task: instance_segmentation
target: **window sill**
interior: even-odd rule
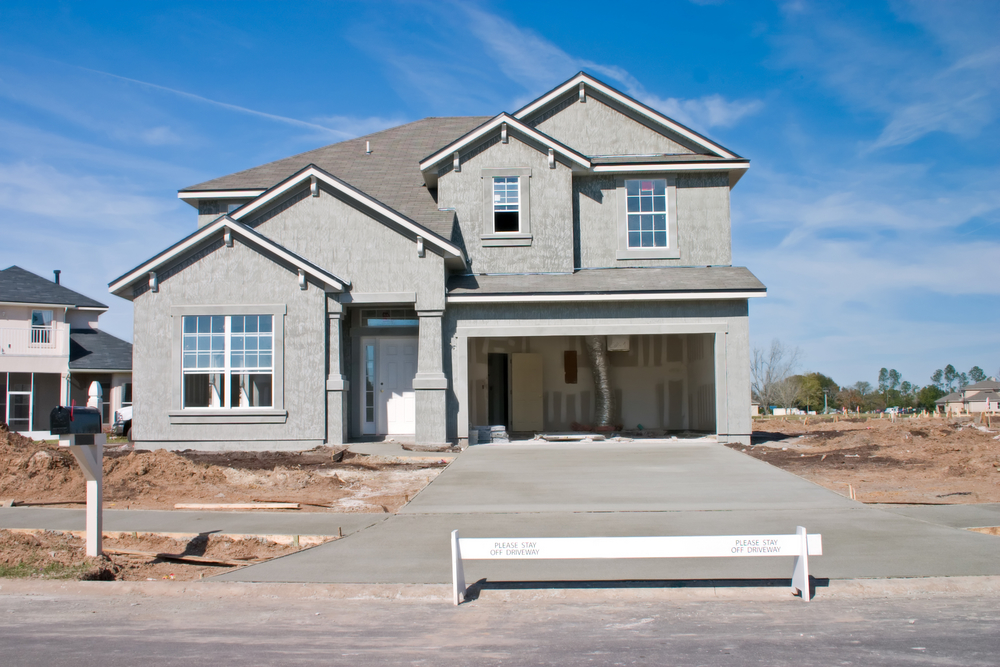
[[[650,248],[646,249],[617,249],[616,259],[620,260],[637,259],[680,259],[680,254],[679,249],[675,248]]]
[[[529,234],[513,233],[505,234],[485,234],[481,236],[482,243],[483,247],[502,247],[531,246],[533,237]]]
[[[171,411],[168,414],[170,424],[254,424],[285,423],[287,419],[287,411],[267,408],[253,408],[249,409],[221,410],[217,409],[199,409]]]

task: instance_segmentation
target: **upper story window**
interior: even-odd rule
[[[499,176],[493,178],[493,228],[496,233],[520,232],[519,176]]]
[[[678,242],[676,200],[676,183],[674,175],[661,178],[619,178],[617,182],[618,217],[618,241],[617,260],[641,259],[676,259],[680,257]]]
[[[33,310],[31,316],[31,345],[48,345],[52,343],[52,327],[53,311],[49,310]]]
[[[481,172],[483,184],[483,233],[481,237],[483,247],[512,246],[530,246],[532,238],[530,228],[529,184],[531,173],[530,168],[484,168]]]
[[[272,406],[272,383],[274,371],[273,348],[273,315],[195,315],[183,317],[182,352],[183,385],[181,406],[185,408],[202,408],[231,409]]]
[[[365,309],[361,311],[362,326],[371,327],[417,327],[419,323],[418,316],[415,310],[411,309]]]
[[[667,233],[667,220],[666,183],[665,179],[627,179],[625,183],[627,202],[627,244],[629,249],[644,248],[668,248]]]

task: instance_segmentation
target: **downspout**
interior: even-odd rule
[[[596,418],[595,431],[611,431],[616,430],[614,407],[605,336],[584,336],[584,343],[590,359],[595,386],[595,414]]]

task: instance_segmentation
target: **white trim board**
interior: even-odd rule
[[[506,113],[501,113],[478,128],[454,141],[427,158],[421,161],[420,166],[421,171],[425,171],[443,161],[452,159],[454,152],[485,137],[498,129],[502,123],[506,123],[513,129],[551,149],[585,169],[590,169],[591,165],[590,160],[581,154],[563,145],[546,135],[514,118]]]
[[[341,193],[399,225],[413,235],[423,238],[425,243],[436,247],[447,256],[466,260],[461,249],[439,237],[431,231],[370,196],[314,165],[310,165],[267,191],[255,200],[246,204],[231,214],[232,219],[238,221],[243,219],[291,191],[314,178],[337,192]]]
[[[332,291],[340,292],[350,285],[349,281],[343,280],[317,267],[247,226],[227,216],[223,216],[114,281],[109,286],[109,291],[115,293],[126,288],[134,282],[147,279],[148,274],[157,270],[181,255],[193,250],[213,236],[227,229],[252,244],[263,248],[309,275]]]
[[[721,157],[733,159],[739,156],[685,126],[654,110],[583,72],[579,74],[560,86],[514,113],[515,118],[522,119],[527,117],[561,97],[572,90],[577,90],[580,82],[608,98],[620,104]]]
[[[748,160],[740,162],[700,162],[678,163],[636,164],[595,165],[591,170],[595,173],[622,173],[645,172],[700,171],[731,171],[740,170],[745,171],[750,168]]]
[[[204,191],[179,191],[177,195],[179,199],[186,200],[215,199],[237,199],[254,198],[265,192],[267,189],[247,189],[243,190],[226,190]]]
[[[513,295],[447,295],[447,303],[517,303],[548,302],[590,302],[643,301],[706,300],[725,300],[766,297],[766,292],[718,292],[632,293],[574,294],[535,294]]]

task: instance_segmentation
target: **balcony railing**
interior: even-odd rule
[[[0,355],[23,356],[57,356],[63,353],[59,345],[58,330],[53,327],[21,327],[19,328],[0,328]]]

